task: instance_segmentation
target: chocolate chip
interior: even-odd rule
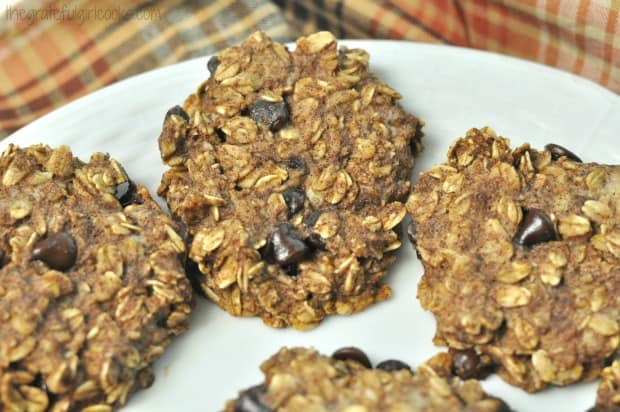
[[[308,216],[305,221],[305,224],[307,228],[312,228],[316,223],[319,217],[322,213],[321,211],[316,210],[312,212]]]
[[[390,359],[391,360],[386,360],[379,363],[376,367],[377,369],[381,369],[385,371],[390,372],[401,370],[406,370],[404,369],[411,371],[411,367],[407,364],[403,362],[398,360]]]
[[[266,387],[262,384],[260,384],[243,391],[234,403],[234,412],[273,412],[272,408],[267,405],[264,400],[264,396],[266,392]]]
[[[0,268],[2,268],[4,264],[4,251],[0,249]]]
[[[289,111],[285,102],[272,102],[259,99],[250,107],[249,114],[252,119],[256,122],[268,126],[272,131],[276,131],[283,127],[285,123],[289,120]]]
[[[302,157],[295,157],[291,159],[290,159],[286,162],[287,166],[292,169],[306,169],[306,164]]]
[[[306,239],[306,244],[308,244],[312,249],[317,250],[326,250],[326,246],[325,241],[320,235],[316,233],[311,233]]]
[[[207,63],[207,67],[212,76],[213,75],[220,63],[220,62],[217,56],[212,56],[208,61]]]
[[[37,242],[31,254],[33,260],[40,260],[47,264],[50,268],[62,271],[69,269],[75,263],[77,255],[77,246],[74,238],[67,232],[59,232]]]
[[[303,209],[306,198],[305,192],[300,188],[291,188],[283,191],[283,196],[288,209],[288,216],[289,218],[298,212]]]
[[[361,350],[355,347],[344,347],[339,349],[332,354],[332,358],[334,359],[343,361],[348,360],[354,361],[369,369],[372,368],[371,362],[365,353]]]
[[[518,228],[513,240],[517,244],[521,246],[528,247],[532,246],[536,244],[556,240],[558,239],[554,224],[548,216],[542,211],[538,209],[528,209],[524,211],[524,216]]]
[[[462,379],[480,379],[485,377],[488,372],[486,367],[482,365],[479,355],[472,349],[465,350],[456,350],[452,351],[452,366],[454,374],[458,376]]]
[[[282,268],[287,275],[290,276],[297,276],[299,273],[299,268],[297,264],[295,263],[291,264],[282,266]]]
[[[166,112],[165,119],[168,119],[171,115],[175,115],[181,117],[185,122],[189,122],[190,118],[186,111],[185,111],[181,106],[177,105],[171,108]]]
[[[137,191],[137,187],[133,181],[129,180],[128,181],[121,183],[116,186],[114,195],[123,208],[131,204],[140,204],[144,203]]]
[[[217,128],[216,127],[215,132],[218,137],[220,142],[222,143],[226,142],[227,136],[221,129]]]
[[[582,163],[582,161],[577,155],[565,148],[559,145],[555,144],[548,144],[545,146],[545,150],[550,152],[553,160],[557,160],[562,157],[565,157],[576,162]]]
[[[268,262],[276,263],[282,266],[287,266],[301,261],[309,254],[310,250],[308,246],[298,235],[294,229],[290,224],[283,223],[274,228],[267,242],[263,255]]]
[[[416,222],[412,219],[411,219],[407,227],[407,236],[410,242],[414,248],[417,246],[417,226]]]
[[[129,180],[116,185],[114,197],[118,200],[119,200],[126,196],[130,189],[132,182]]]

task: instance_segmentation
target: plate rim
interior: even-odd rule
[[[373,58],[373,53],[381,52],[384,60],[387,55],[394,55],[396,59],[401,52],[414,54],[418,51],[431,58],[446,59],[442,62],[453,62],[458,63],[464,60],[466,64],[476,66],[482,64],[490,63],[492,69],[498,68],[517,67],[519,73],[524,73],[525,77],[532,76],[533,80],[538,81],[546,79],[550,77],[557,78],[557,86],[573,90],[577,96],[581,95],[591,97],[602,104],[601,108],[595,107],[597,111],[609,105],[608,114],[620,114],[620,100],[617,95],[589,80],[561,70],[534,62],[490,52],[464,48],[456,46],[421,43],[406,41],[384,40],[341,40],[341,44],[351,48],[356,47],[364,48],[371,53],[371,70],[383,77],[387,73],[404,69],[390,66],[390,61],[380,60],[376,57]],[[123,114],[110,106],[115,103],[109,99],[125,94],[132,102],[134,98],[126,94],[138,91],[143,87],[152,88],[158,93],[167,89],[154,83],[163,77],[172,76],[176,77],[175,84],[183,83],[183,93],[184,97],[195,90],[196,81],[188,79],[185,75],[190,74],[195,77],[205,78],[208,74],[205,65],[208,55],[191,59],[150,70],[127,78],[94,91],[72,101],[42,116],[38,119],[23,127],[0,142],[0,150],[11,142],[24,146],[27,144],[19,141],[23,136],[27,142],[33,141],[33,137],[45,144],[56,145],[62,144],[53,137],[47,138],[39,133],[42,129],[49,130],[55,130],[48,128],[58,122],[57,116],[64,122],[68,120],[79,130],[89,125],[81,121],[76,122],[69,116],[73,116],[80,111],[84,111],[88,114],[112,110],[114,116]],[[168,379],[166,369],[172,365],[162,358],[155,363],[164,371],[157,375],[156,385],[165,383]],[[188,332],[178,339],[174,340],[170,348],[166,352],[178,351],[178,349],[172,349],[172,345],[179,347],[183,344],[181,340],[185,336],[184,345],[188,344]],[[313,337],[306,341],[306,346],[319,347],[325,343],[321,341],[321,334],[317,338]],[[151,395],[154,388],[150,391],[139,391],[131,398],[143,397],[156,399],[156,395]],[[415,92],[409,93],[414,89],[409,89],[408,93],[403,96],[405,100],[416,99],[422,108],[425,104],[423,100],[417,100]],[[127,410],[144,410],[142,404],[130,403],[126,406]],[[438,143],[451,140],[458,135],[438,135]],[[87,145],[90,153],[100,148],[94,143],[89,142]],[[154,121],[147,124],[140,124],[140,128],[159,127]],[[433,354],[446,350],[446,348],[433,345]],[[253,364],[248,368],[252,373],[258,371],[258,364]],[[392,280],[388,283],[394,287],[395,275],[400,276],[392,270]],[[394,305],[400,298],[396,297],[385,303]],[[131,104],[122,105],[121,110],[131,109]],[[164,112],[157,114],[157,121],[161,121]],[[485,391],[489,388],[488,384],[496,384],[487,380],[485,384]],[[593,396],[594,390],[588,391],[590,401]],[[407,264],[401,255],[401,267]],[[442,150],[442,160],[446,150],[447,145]],[[431,155],[427,151],[420,159]],[[157,164],[162,163],[157,152]],[[276,349],[278,345],[272,342],[272,349]],[[511,60],[516,60],[519,66],[512,64]],[[231,396],[233,391],[228,388],[227,393]],[[488,391],[492,394],[500,394],[502,392]],[[430,312],[425,311],[426,316],[433,316]],[[162,99],[172,100],[167,96],[162,96]],[[382,313],[391,313],[385,308]],[[519,391],[519,399],[524,395]],[[363,341],[354,341],[355,345]],[[401,289],[397,292],[406,291],[407,289]],[[261,323],[259,328],[266,328]],[[289,337],[284,341],[290,343]],[[430,340],[423,343],[431,344]],[[416,165],[422,165],[417,160]],[[420,308],[419,303],[413,303]],[[257,319],[251,319],[257,324]],[[183,100],[176,100],[174,104]],[[154,199],[159,198],[153,194]],[[605,137],[610,139],[610,134]],[[325,324],[322,328],[329,327]],[[156,113],[152,109],[151,114]],[[104,124],[102,128],[108,128]],[[72,144],[70,141],[64,144]],[[572,388],[579,384],[573,384]],[[518,390],[518,388],[512,387],[512,389]],[[488,115],[494,116],[493,112]],[[433,92],[432,88],[427,90]],[[406,67],[407,71],[411,67]],[[453,93],[458,94],[458,90]],[[430,122],[430,126],[435,127]],[[401,248],[401,253],[405,253]],[[235,386],[234,390],[239,389]],[[350,320],[345,322],[354,322]]]

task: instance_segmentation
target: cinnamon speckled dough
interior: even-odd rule
[[[489,129],[473,129],[453,144],[448,152],[448,161],[420,175],[406,206],[417,225],[417,248],[426,272],[419,283],[418,296],[423,307],[433,312],[438,323],[434,343],[459,349],[473,347],[480,353],[489,355],[498,366],[498,373],[508,382],[532,392],[551,384],[562,385],[596,378],[617,349],[620,338],[618,325],[620,304],[620,167],[578,162],[576,157],[562,149],[536,150],[525,144],[511,151],[508,139],[498,137]]]
[[[487,395],[476,380],[463,381],[451,375],[451,358],[447,353],[437,355],[413,372],[406,369],[387,371],[379,369],[369,369],[352,360],[337,360],[320,354],[314,350],[302,348],[283,349],[262,364],[261,368],[266,378],[262,384],[240,393],[237,399],[226,404],[225,412],[292,412],[303,411],[326,412],[361,412],[384,411],[415,412],[453,411],[486,412],[510,412],[509,408],[503,401]]]
[[[129,395],[137,389],[149,386],[154,378],[151,365],[162,353],[172,337],[186,329],[191,300],[191,287],[184,273],[182,262],[184,245],[172,222],[153,201],[145,188],[133,185],[120,165],[107,155],[96,153],[87,164],[78,160],[65,145],[54,149],[41,145],[21,149],[11,145],[0,157],[0,411],[106,412],[126,403]]]
[[[604,369],[601,374],[601,380],[598,387],[596,402],[595,406],[589,409],[587,412],[615,412],[620,411],[620,361],[615,360],[612,364]]]
[[[350,314],[391,296],[390,288],[381,282],[401,243],[396,229],[405,214],[404,202],[409,192],[413,155],[421,150],[421,124],[398,105],[399,94],[368,71],[368,54],[362,50],[337,49],[335,38],[326,31],[299,39],[294,53],[258,31],[240,45],[224,50],[208,64],[214,73],[182,106],[169,110],[158,142],[163,159],[170,167],[163,177],[158,193],[165,197],[172,213],[188,226],[189,258],[199,266],[195,279],[205,294],[224,309],[237,316],[259,316],[269,326],[305,329],[316,326],[327,314]]]

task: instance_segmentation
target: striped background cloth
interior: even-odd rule
[[[620,92],[620,0],[273,0],[196,0],[189,2],[174,0],[79,0],[54,2],[43,0],[3,0],[0,12],[0,139],[47,112],[80,96],[132,75],[194,57],[210,54],[222,48],[239,42],[256,29],[260,29],[279,41],[291,41],[300,35],[328,28],[341,38],[389,38],[448,44],[494,51],[537,61],[582,75],[616,92]]]

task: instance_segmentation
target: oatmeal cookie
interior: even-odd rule
[[[337,49],[335,37],[324,31],[299,39],[294,53],[257,31],[239,46],[224,50],[208,62],[212,75],[180,106],[174,107],[167,113],[159,140],[160,154],[169,167],[157,192],[166,199],[172,214],[186,224],[189,256],[195,267],[189,269],[203,293],[234,316],[259,316],[269,326],[305,329],[316,326],[327,314],[350,314],[391,296],[390,288],[381,282],[401,243],[395,229],[405,215],[404,201],[409,192],[413,155],[421,150],[421,124],[398,105],[399,94],[368,71],[368,53],[359,49]]]
[[[598,387],[596,403],[594,407],[590,408],[587,412],[616,412],[620,411],[620,361],[615,360],[612,364],[604,369],[601,374],[601,380]]]
[[[314,350],[302,348],[283,349],[261,365],[265,378],[263,383],[240,392],[238,398],[227,403],[225,412],[295,412],[299,411],[340,412],[400,411],[405,412],[459,411],[480,412],[510,412],[509,407],[501,400],[487,395],[476,380],[462,380],[451,373],[451,356],[446,353],[437,355],[421,366],[414,373],[408,365],[400,361],[392,360],[381,362],[373,370],[365,354],[356,348],[343,348],[330,357],[321,355]]]
[[[411,233],[424,267],[424,274],[419,284],[418,297],[423,307],[434,313],[437,323],[435,343],[489,357],[503,379],[530,392],[537,391],[550,384],[563,385],[596,378],[616,350],[620,339],[618,323],[620,311],[620,167],[581,162],[575,154],[558,145],[547,145],[544,151],[534,150],[527,143],[511,151],[508,139],[497,136],[490,128],[473,129],[453,144],[448,152],[448,161],[421,174],[407,203],[408,212],[413,216]]]
[[[105,412],[124,404],[132,391],[149,386],[154,378],[150,364],[162,354],[171,337],[186,329],[192,294],[182,263],[184,244],[173,223],[153,201],[145,188],[133,184],[119,163],[100,153],[94,154],[88,163],[81,162],[65,145],[54,149],[41,145],[21,149],[12,145],[0,157],[0,378],[0,411]]]

